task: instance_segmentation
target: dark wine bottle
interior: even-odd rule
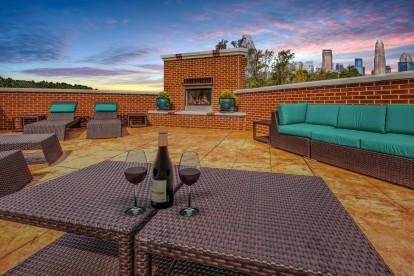
[[[159,139],[158,143],[159,147],[152,171],[151,203],[152,207],[156,209],[162,209],[167,208],[172,206],[174,201],[173,182],[173,169],[171,160],[168,153],[168,133],[167,129],[163,128],[159,130]]]

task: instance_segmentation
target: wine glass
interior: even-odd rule
[[[134,206],[126,210],[125,213],[130,216],[136,216],[145,213],[146,209],[138,206],[137,192],[137,188],[138,184],[142,182],[145,178],[147,174],[148,165],[145,153],[143,150],[129,150],[126,159],[125,167],[126,166],[124,173],[125,177],[130,183],[134,184]]]
[[[188,186],[188,207],[181,210],[180,215],[188,217],[193,216],[199,214],[199,210],[191,207],[191,185],[197,182],[201,174],[200,169],[200,162],[199,157],[197,153],[192,151],[188,151],[183,153],[179,165],[179,175],[181,182]]]

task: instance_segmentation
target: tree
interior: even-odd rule
[[[345,69],[341,71],[339,75],[341,79],[342,78],[348,78],[349,77],[349,73],[348,70]]]
[[[274,59],[273,54],[274,56],[274,51],[265,50],[249,49],[248,52],[246,71],[247,75],[246,84],[249,88],[271,85],[272,81],[269,79],[270,73]]]
[[[227,45],[228,41],[223,39],[222,40],[218,42],[216,46],[215,45],[216,50],[220,50],[227,49]]]
[[[352,69],[348,70],[348,77],[355,77],[362,76],[359,72],[357,68],[350,68]]]
[[[246,35],[243,35],[242,38],[236,41],[232,41],[231,44],[232,44],[234,48],[246,48]]]
[[[72,85],[66,83],[62,83],[56,82],[58,83],[44,81],[36,82],[34,81],[16,80],[9,78],[5,79],[0,76],[0,87],[21,88],[52,88],[73,89],[86,89],[91,90],[94,88],[86,86],[77,84]]]
[[[292,80],[292,83],[296,83],[307,82],[309,78],[309,74],[305,69],[304,71],[302,66],[300,66],[300,67],[295,73]]]
[[[292,79],[293,73],[289,66],[290,61],[294,58],[295,54],[290,51],[292,50],[284,50],[279,52],[275,60],[276,60],[273,67],[273,74],[272,78],[274,81],[275,85],[280,85],[290,83],[291,79]]]

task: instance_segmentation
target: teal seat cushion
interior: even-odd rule
[[[380,105],[340,105],[338,116],[338,120],[337,127],[341,128],[357,130],[368,131],[380,133],[385,133],[385,122],[387,107]]]
[[[303,123],[305,122],[306,112],[306,111],[308,104],[306,103],[298,103],[294,104],[279,104],[278,106],[279,122],[281,125],[285,125]]]
[[[71,113],[75,112],[76,108],[76,104],[68,103],[54,103],[56,104],[52,104],[50,108],[50,113]]]
[[[329,126],[319,125],[315,125],[303,123],[299,123],[301,124],[281,125],[278,128],[278,132],[281,134],[304,137],[307,138],[311,138],[313,130],[314,131],[318,131],[323,130],[334,129],[333,127]]]
[[[383,153],[403,157],[414,159],[414,136],[410,135],[389,133],[386,134],[378,134],[374,136],[366,137],[361,138],[361,149],[363,149]]]
[[[339,105],[325,104],[310,104],[307,108],[306,114],[305,123],[323,125],[333,126],[335,127],[337,126],[337,122],[339,109]]]
[[[360,142],[362,137],[370,137],[378,133],[371,132],[361,131],[346,129],[329,129],[327,130],[314,131],[312,134],[312,140],[329,143],[357,148],[360,148]]]
[[[113,103],[99,103],[95,105],[95,112],[116,112],[117,110],[117,104]]]
[[[414,105],[387,105],[387,110],[386,123],[385,132],[388,133],[411,134],[414,135]]]

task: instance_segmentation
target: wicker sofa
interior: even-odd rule
[[[270,137],[272,146],[316,160],[363,174],[412,188],[414,187],[414,105],[324,105],[300,103],[298,104],[279,104],[277,112],[272,112],[272,123]]]

